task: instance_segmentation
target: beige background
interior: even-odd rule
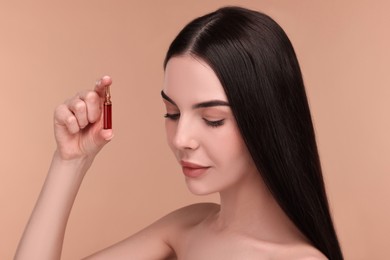
[[[162,61],[170,41],[189,20],[224,5],[239,5],[263,11],[278,21],[290,37],[296,49],[302,68],[314,119],[327,187],[336,225],[346,259],[387,259],[390,230],[390,208],[389,199],[390,167],[388,161],[390,153],[390,72],[390,3],[386,1],[314,1],[310,0],[250,1],[131,1],[105,1],[101,0],[69,1],[1,1],[0,8],[1,145],[0,200],[0,259],[11,259],[45,177],[55,145],[52,133],[52,114],[56,105],[80,90],[93,87],[96,79],[105,74],[112,75],[114,82],[113,89],[115,139],[101,152],[83,184],[70,219],[64,247],[64,259],[77,259],[120,240],[174,209],[190,203],[202,201],[217,201],[218,196],[196,197],[187,191],[179,168],[165,143],[163,123],[163,108],[159,93],[163,78]]]

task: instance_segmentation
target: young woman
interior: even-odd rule
[[[86,259],[331,259],[343,259],[329,211],[308,103],[298,62],[292,46],[284,31],[269,17],[258,12],[236,7],[225,7],[194,20],[183,29],[170,46],[164,63],[165,77],[161,95],[166,107],[166,128],[168,143],[182,168],[188,188],[195,194],[207,194],[216,192],[220,193],[220,204],[201,204],[191,205],[173,212],[123,241],[93,255]],[[83,178],[96,155],[112,137],[112,130],[102,130],[102,106],[105,88],[111,84],[110,77],[103,77],[93,91],[82,92],[56,109],[54,122],[57,145],[47,179],[16,253],[16,259],[60,259],[62,245],[66,224],[73,202]]]

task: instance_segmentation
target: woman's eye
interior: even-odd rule
[[[214,127],[218,127],[223,125],[225,120],[224,119],[213,121],[209,121],[211,120],[204,119],[204,120],[208,126]]]
[[[171,113],[167,113],[163,116],[168,119],[175,120],[179,119],[180,115],[180,113],[170,114]]]

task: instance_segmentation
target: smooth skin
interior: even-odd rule
[[[208,167],[207,171],[196,177],[183,177],[190,191],[199,195],[219,192],[221,201],[220,205],[209,203],[195,204],[176,210],[135,234],[124,240],[84,259],[140,259],[144,260],[169,259],[197,260],[202,259],[325,259],[327,258],[311,245],[282,211],[264,184],[243,142],[229,106],[216,105],[203,107],[198,105],[210,101],[227,101],[225,93],[216,75],[206,63],[189,55],[172,58],[167,65],[163,90],[168,99],[163,99],[167,109],[166,130],[168,143],[178,162],[184,161]],[[83,178],[97,154],[113,137],[112,130],[102,130],[102,107],[105,87],[111,85],[111,77],[105,76],[96,85],[95,90],[82,92],[67,101],[56,109],[54,117],[54,128],[57,145],[45,183],[16,252],[15,260],[28,259],[51,260],[60,259],[66,224],[74,201]]]

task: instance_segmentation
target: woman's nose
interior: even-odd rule
[[[197,149],[199,145],[199,142],[197,136],[198,132],[194,124],[191,124],[188,119],[180,118],[177,127],[173,142],[174,146],[178,149],[187,149],[185,150],[192,149]]]

